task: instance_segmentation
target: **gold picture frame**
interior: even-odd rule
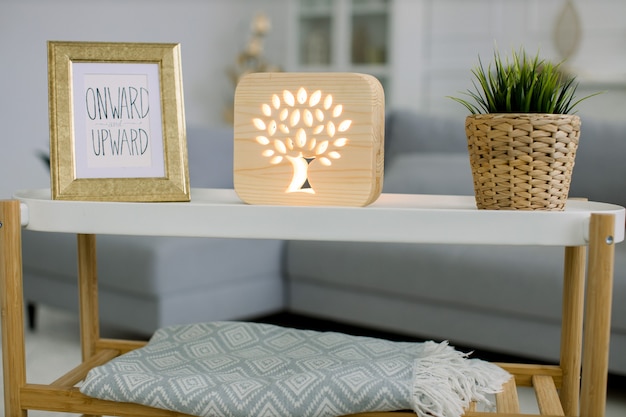
[[[50,126],[50,165],[52,198],[60,200],[122,201],[190,201],[190,194],[180,52],[180,44],[84,42],[48,41],[49,114]]]

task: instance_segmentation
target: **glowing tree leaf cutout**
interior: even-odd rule
[[[311,96],[309,102],[309,106],[312,107],[316,106],[320,102],[322,94],[321,90],[316,90]]]
[[[253,121],[254,126],[258,129],[260,130],[264,130],[266,129],[266,125],[264,121],[258,118],[254,118]]]
[[[314,120],[313,119],[313,115],[309,109],[305,109],[302,114],[304,123],[308,127],[312,127],[313,125]]]
[[[319,155],[324,154],[328,148],[329,142],[330,141],[324,141],[320,143],[315,151],[316,154]]]
[[[298,90],[297,96],[297,100],[299,104],[304,104],[307,100],[307,94],[306,90],[302,87]]]
[[[262,145],[267,145],[271,142],[270,141],[267,137],[263,136],[257,136],[256,139],[257,142]]]
[[[305,146],[307,141],[307,138],[306,133],[304,129],[300,128],[296,133],[295,142],[296,146],[300,147],[301,148]]]
[[[348,143],[348,139],[346,138],[337,138],[333,143],[334,146],[339,147],[343,147]]]
[[[328,94],[324,101],[324,109],[327,110],[331,108],[333,100],[332,95]]]
[[[272,120],[271,120],[268,125],[268,126],[267,130],[269,135],[272,136],[276,133],[277,128],[277,124],[276,121]]]
[[[282,154],[286,154],[287,153],[287,149],[285,143],[279,140],[275,140],[274,142],[274,146],[277,151]]]
[[[323,166],[331,166],[334,160],[340,159],[342,155],[339,151],[350,142],[346,136],[334,139],[337,133],[348,131],[352,124],[352,120],[342,119],[345,107],[341,104],[335,104],[332,94],[325,94],[319,89],[310,94],[303,86],[295,92],[283,90],[282,95],[272,94],[269,103],[261,104],[260,111],[262,117],[252,118],[252,125],[263,134],[255,137],[257,143],[268,148],[261,151],[261,155],[268,158],[270,164],[275,165],[288,161],[293,169],[293,174],[286,192],[296,192],[315,193],[308,179],[308,167],[315,161]]]
[[[287,104],[292,107],[296,106],[295,105],[295,100],[294,96],[290,91],[286,90],[284,90],[283,94],[283,98],[286,104]]]
[[[275,109],[279,109],[280,107],[281,102],[279,96],[276,94],[275,93],[272,97],[272,104]]]
[[[347,131],[350,127],[352,122],[351,120],[345,120],[340,123],[338,129],[339,132],[343,132]]]
[[[331,138],[334,137],[334,136],[336,132],[336,128],[333,122],[331,121],[329,121],[327,125],[327,132],[328,134]]]
[[[300,119],[300,113],[299,109],[296,109],[291,113],[290,122],[291,127],[293,127],[297,125],[299,123]]]

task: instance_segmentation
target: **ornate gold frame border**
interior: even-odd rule
[[[180,44],[132,43],[79,42],[48,41],[48,65],[51,181],[52,198],[62,200],[133,201],[190,201],[190,194],[184,112]],[[72,101],[72,66],[73,62],[114,63],[158,63],[161,106],[161,118],[163,138],[163,155],[165,166],[165,176],[157,178],[76,178],[75,125]]]

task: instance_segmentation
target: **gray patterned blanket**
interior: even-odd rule
[[[289,329],[273,325],[236,322],[213,322],[169,327],[158,330],[145,347],[132,351],[90,371],[79,390],[86,395],[107,400],[135,403],[200,416],[230,417],[269,416],[331,417],[360,412],[404,410],[414,410],[418,416],[460,417],[471,401],[487,402],[487,395],[498,392],[511,375],[495,365],[476,359],[472,359],[444,343],[427,342],[423,343],[394,342],[373,338],[352,336],[339,333]]]

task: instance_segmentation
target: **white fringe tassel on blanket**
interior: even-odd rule
[[[476,359],[468,359],[469,354],[462,353],[452,348],[445,342],[438,344],[431,342],[425,342],[424,357],[415,360],[413,372],[413,409],[418,416],[455,417],[462,416],[472,401],[483,404],[491,408],[492,404],[487,395],[502,391],[502,385],[512,377],[509,373],[493,364]]]

